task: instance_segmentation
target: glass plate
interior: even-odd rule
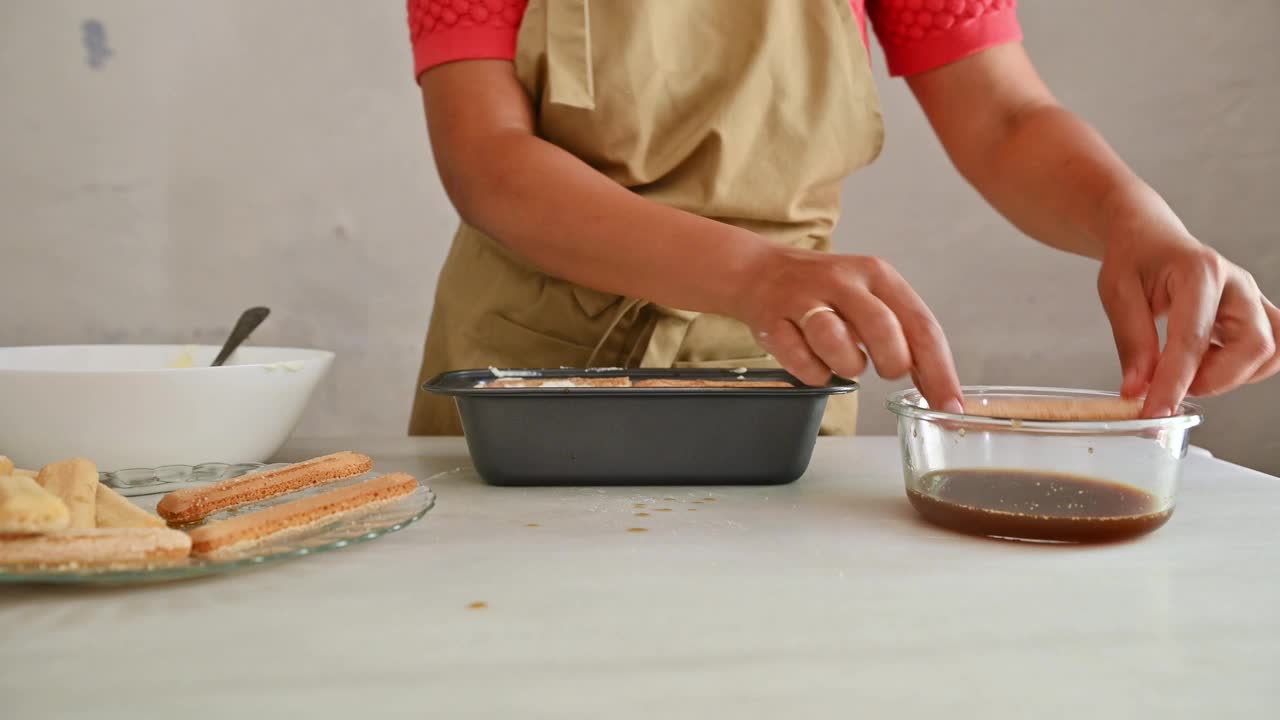
[[[260,463],[243,463],[235,464],[211,462],[195,465],[169,465],[152,468],[128,469],[99,473],[100,481],[126,496],[135,496],[169,492],[174,490],[198,486],[262,470],[287,466],[283,463],[267,465]]]
[[[338,519],[329,524],[258,546],[239,554],[209,559],[190,558],[179,563],[144,567],[92,569],[0,568],[0,584],[131,584],[183,580],[238,571],[339,549],[369,541],[402,529],[420,519],[434,506],[436,497],[430,486],[433,481],[462,471],[455,469],[420,481],[414,492],[390,504],[365,513]],[[368,479],[385,473],[369,473],[360,477],[312,488],[213,515],[204,522],[210,522],[261,509]],[[153,513],[162,493],[175,486],[166,482],[163,489],[152,489],[149,496],[130,498],[134,503]],[[243,468],[236,475],[267,466],[222,466]]]

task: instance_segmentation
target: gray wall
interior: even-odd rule
[[[336,369],[304,420],[303,433],[401,433],[404,428],[435,277],[456,220],[434,174],[410,67],[403,0],[227,0],[216,2],[185,0],[6,0],[0,11],[0,345],[77,342],[216,342],[241,307],[264,302],[276,311],[255,341],[331,348],[341,354]],[[1132,164],[1168,197],[1194,231],[1252,270],[1273,297],[1280,296],[1280,248],[1274,240],[1275,189],[1280,186],[1280,45],[1280,1],[1258,0],[1206,3],[1201,0],[1023,0],[1021,13],[1031,53],[1061,99],[1098,126]],[[889,136],[881,161],[848,182],[839,249],[887,256],[910,278],[945,323],[965,382],[1115,387],[1119,375],[1108,328],[1093,291],[1092,264],[1048,251],[1014,232],[953,174],[902,82],[881,79]],[[1280,473],[1280,440],[1270,424],[1280,419],[1280,381],[1207,403],[1212,417],[1194,440],[1233,460]],[[862,426],[867,433],[892,431],[882,403],[887,384],[868,380]],[[83,22],[101,21],[110,54],[86,50]]]

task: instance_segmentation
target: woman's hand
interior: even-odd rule
[[[959,413],[963,411],[962,393],[946,337],[931,311],[897,271],[880,258],[842,255],[775,247],[764,253],[749,276],[749,288],[743,296],[747,299],[735,314],[752,328],[760,345],[796,377],[812,386],[826,383],[833,373],[852,379],[867,369],[868,353],[878,375],[891,380],[910,374],[931,407]]]
[[[1098,279],[1098,291],[1111,322],[1124,374],[1123,393],[1130,397],[1146,394],[1144,417],[1164,417],[1174,414],[1185,395],[1208,396],[1223,393],[1247,383],[1258,382],[1280,371],[1280,310],[1262,294],[1252,275],[1188,235],[1168,232],[1168,226],[1156,226],[1158,231],[1133,233],[1108,245]],[[1154,319],[1168,314],[1166,346],[1161,350]]]
[[[1124,373],[1123,394],[1134,397],[1146,394],[1144,413],[1148,417],[1172,415],[1186,394],[1211,395],[1266,378],[1280,370],[1276,352],[1280,315],[1249,274],[1194,239],[1159,195],[1136,176],[1093,129],[1057,104],[1020,45],[1006,44],[908,79],[910,84],[956,167],[993,205],[1029,235],[1055,248],[1103,260],[1097,286],[1111,322]],[[1168,313],[1168,341],[1162,353],[1154,319]]]

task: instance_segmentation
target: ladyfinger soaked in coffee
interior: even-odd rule
[[[629,377],[606,377],[574,378],[503,378],[479,383],[476,387],[517,389],[540,388],[623,388],[633,386]]]
[[[157,513],[171,524],[184,524],[197,521],[215,513],[314,486],[353,477],[369,471],[373,464],[371,458],[359,453],[344,451],[283,467],[216,482],[207,486],[178,490],[168,494],[157,504]]]
[[[966,415],[1034,421],[1116,421],[1139,419],[1143,403],[1142,399],[1111,398],[1107,397],[1095,398],[968,398],[965,402]]]
[[[90,529],[96,527],[96,499],[99,476],[96,464],[80,457],[49,464],[40,470],[36,480],[41,486],[61,499],[66,505],[70,513],[70,528]]]
[[[199,556],[230,554],[242,552],[254,546],[289,534],[319,527],[344,516],[370,511],[411,494],[419,486],[416,479],[404,473],[394,473],[277,505],[194,528],[190,532],[193,554]]]
[[[9,536],[0,541],[0,566],[81,567],[134,566],[171,563],[184,560],[190,553],[191,541],[187,533],[166,528],[114,528],[110,529],[69,529],[38,535]]]
[[[785,381],[769,380],[723,380],[701,379],[646,379],[634,381],[633,387],[642,388],[696,388],[719,389],[760,389],[795,388],[794,384]]]

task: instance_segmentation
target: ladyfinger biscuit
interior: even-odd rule
[[[37,476],[37,481],[42,487],[56,495],[65,503],[70,513],[70,529],[87,529],[95,527],[96,488],[99,483],[98,471],[94,463],[81,457],[52,463],[41,469]]]
[[[16,468],[9,473],[13,476],[21,476],[28,477],[34,480],[38,477],[38,471]]]
[[[501,378],[486,382],[481,386],[489,388],[589,388],[606,387],[610,388],[627,387],[633,386],[629,377],[570,377],[568,378]]]
[[[84,567],[131,566],[170,563],[184,560],[190,554],[191,540],[186,533],[166,528],[113,528],[109,529],[68,529],[41,535],[12,536],[0,538],[0,566]]]
[[[965,407],[966,414],[976,416],[1035,421],[1118,421],[1139,419],[1143,403],[1142,399],[1104,398],[992,398],[966,398]]]
[[[162,498],[157,507],[158,514],[171,524],[184,524],[197,521],[217,512],[264,500],[309,487],[353,477],[369,471],[374,463],[367,455],[344,451],[279,468],[221,481],[207,486],[173,491]]]
[[[762,388],[795,388],[794,384],[784,381],[754,380],[721,380],[699,379],[647,379],[634,381],[633,386],[640,388]]]
[[[65,503],[55,495],[43,488],[31,478],[22,476],[0,477],[0,534],[13,533],[40,533],[67,528],[70,521],[70,513]]]
[[[0,454],[0,477],[5,477],[13,475],[14,467],[14,463],[6,456]]]
[[[161,518],[138,507],[103,483],[99,483],[97,488],[95,512],[96,528],[130,528],[165,527],[165,523]]]
[[[293,533],[324,525],[346,515],[369,511],[410,494],[417,488],[417,480],[405,473],[394,473],[231,518],[210,523],[190,530],[193,555],[203,556],[241,552],[261,543]]]

